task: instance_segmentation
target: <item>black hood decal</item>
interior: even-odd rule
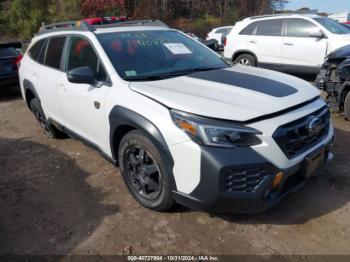
[[[233,71],[225,70],[219,69],[221,70],[215,70],[197,73],[186,76],[199,79],[216,82],[224,84],[236,86],[247,89],[266,94],[271,96],[278,97],[285,97],[297,93],[298,90],[293,87],[277,81],[262,77]]]

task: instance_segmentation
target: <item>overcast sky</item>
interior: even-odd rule
[[[303,7],[308,7],[311,9],[317,9],[320,11],[330,13],[346,12],[350,12],[350,0],[290,0],[290,3],[286,5],[285,9],[289,9],[294,10]]]

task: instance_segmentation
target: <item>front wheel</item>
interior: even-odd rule
[[[166,211],[170,209],[174,202],[173,198],[171,181],[170,176],[167,172],[161,157],[161,155],[152,141],[139,131],[132,131],[124,136],[120,144],[118,152],[118,160],[122,176],[130,192],[139,203],[145,207],[158,211]]]
[[[350,120],[350,91],[349,91],[345,99],[344,106],[344,111],[346,116],[349,122]]]

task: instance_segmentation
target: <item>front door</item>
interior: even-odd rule
[[[286,35],[283,40],[283,49],[282,62],[284,66],[305,67],[312,67],[317,68],[321,67],[324,62],[325,57],[327,49],[327,38],[312,37],[312,33],[320,31],[320,28],[311,22],[305,19],[297,18],[291,18],[286,20]]]
[[[62,73],[59,78],[57,88],[58,89],[60,105],[63,112],[65,122],[63,124],[70,130],[100,149],[104,149],[109,144],[108,127],[108,119],[105,114],[105,98],[109,90],[108,79],[106,72],[95,50],[89,40],[81,36],[72,36],[69,40],[65,70],[67,72],[72,69],[83,67],[90,67],[96,74],[97,85],[70,83],[66,73]]]

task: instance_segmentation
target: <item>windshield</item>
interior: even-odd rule
[[[125,80],[132,81],[156,80],[188,74],[199,71],[212,70],[228,67],[227,63],[217,55],[207,48],[188,37],[174,30],[153,30],[151,31],[139,31],[117,32],[100,34],[97,36],[99,40],[119,75]]]
[[[329,18],[325,18],[315,18],[314,19],[328,30],[333,33],[336,34],[350,34],[350,30],[345,27],[337,22]]]

